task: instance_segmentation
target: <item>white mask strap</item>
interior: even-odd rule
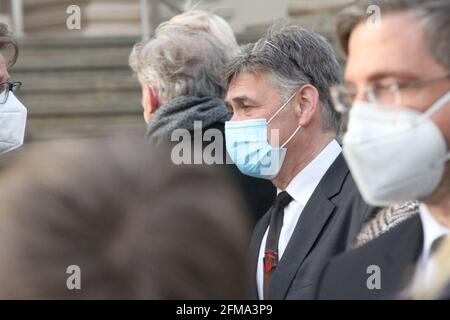
[[[450,102],[450,91],[443,96],[439,99],[427,110],[422,114],[421,118],[427,118],[431,117],[432,114],[436,112],[444,106],[449,102]]]
[[[297,93],[297,90],[295,93],[290,96],[288,100],[282,105],[268,121],[267,123],[269,124],[281,111],[285,108],[292,99]]]
[[[286,146],[292,139],[295,136],[302,126],[300,124],[293,133],[281,147],[282,148]]]
[[[444,164],[445,162],[450,160],[450,153],[448,153],[444,158]]]
[[[439,166],[443,164],[445,165],[446,162],[450,160],[450,153],[449,153],[443,157],[444,158],[438,160],[433,166],[433,169],[436,165]]]

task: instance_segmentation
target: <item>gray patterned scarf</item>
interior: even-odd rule
[[[176,129],[185,129],[191,132],[194,132],[194,121],[202,121],[202,127],[204,128],[219,122],[223,123],[230,119],[230,114],[223,100],[217,97],[211,97],[179,96],[168,103],[158,108],[152,116],[151,120],[147,127],[146,138],[153,139],[170,138],[172,132]]]

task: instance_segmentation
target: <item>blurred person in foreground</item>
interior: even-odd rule
[[[18,148],[23,144],[25,132],[25,128],[27,116],[27,109],[16,97],[14,93],[19,89],[22,83],[18,81],[13,81],[8,73],[8,69],[14,65],[18,57],[19,49],[16,41],[9,30],[7,25],[0,23],[0,155]],[[8,53],[12,49],[12,57],[8,58]]]
[[[409,296],[414,299],[425,300],[423,299],[432,300],[440,299],[445,300],[450,300],[450,236],[447,235],[437,250],[433,258],[428,262],[434,270],[432,276],[425,282],[416,282],[414,286],[408,292]]]
[[[270,28],[262,38],[255,43],[245,45],[242,50],[230,63],[227,72],[228,90],[226,100],[233,112],[233,116],[225,126],[228,152],[243,173],[270,181],[278,188],[278,195],[271,208],[260,220],[254,230],[250,247],[251,279],[251,293],[253,298],[266,299],[313,299],[321,270],[332,256],[350,249],[363,224],[379,210],[366,204],[358,191],[341,152],[341,147],[335,139],[340,123],[340,116],[332,107],[329,88],[340,81],[340,68],[332,48],[323,36],[295,25],[276,24]]]
[[[182,164],[202,163],[217,164],[233,177],[244,194],[250,217],[254,223],[270,206],[275,196],[275,188],[269,182],[242,175],[227,157],[224,134],[224,123],[231,117],[223,99],[225,95],[224,73],[225,65],[238,48],[232,29],[226,21],[219,16],[196,10],[187,12],[161,24],[150,41],[136,44],[129,58],[130,66],[136,74],[142,87],[142,102],[144,118],[147,123],[147,139],[154,141],[170,141],[174,144],[173,153]]]
[[[12,163],[0,176],[0,201],[2,205],[0,216],[0,299],[245,299],[244,255],[248,236],[247,222],[243,216],[240,198],[227,179],[210,168],[202,166],[176,166],[166,161],[165,149],[150,146],[144,147],[132,139],[117,138],[97,141],[67,141],[48,144],[37,144],[8,160]],[[69,290],[67,285],[71,274],[66,272],[69,266],[80,267],[80,290]]]
[[[331,260],[322,276],[318,299],[369,299],[406,298],[411,296],[411,288],[428,286],[436,271],[432,261],[433,253],[450,230],[450,153],[450,2],[446,0],[368,0],[356,2],[342,13],[338,22],[338,34],[341,45],[348,56],[345,74],[345,85],[334,88],[335,106],[342,111],[350,111],[348,129],[343,140],[343,151],[359,189],[367,202],[373,205],[392,205],[415,199],[421,202],[418,215],[413,215],[381,236],[356,250]],[[372,5],[378,6],[382,17],[378,26],[368,23],[366,9]]]

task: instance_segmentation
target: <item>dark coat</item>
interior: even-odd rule
[[[414,273],[416,263],[422,250],[423,242],[423,230],[419,214],[415,215],[380,236],[357,249],[334,258],[328,264],[323,272],[317,294],[317,299],[395,299],[402,297],[402,292],[410,282]],[[368,280],[375,272],[367,269],[371,266],[379,267],[380,283],[380,289],[374,288],[369,289]]]
[[[341,153],[322,178],[322,179],[304,208],[285,251],[277,267],[273,273],[268,295],[270,299],[313,299],[322,269],[330,258],[351,248],[352,244],[364,223],[373,217],[379,209],[367,205],[362,198],[354,182],[344,159]],[[260,220],[254,230],[250,247],[251,275],[252,297],[257,298],[256,274],[259,251],[263,236],[269,224],[270,212],[267,212],[264,217]]]
[[[215,129],[220,131],[222,142],[222,150],[220,150],[222,159],[222,163],[227,163],[226,158],[227,157],[224,130],[224,124],[230,117],[229,112],[222,98],[215,97],[180,96],[157,109],[148,125],[146,135],[149,141],[159,143],[172,143],[174,146],[179,142],[170,140],[174,130],[181,129],[187,130],[190,134],[191,138],[191,156],[196,152],[195,146],[200,144],[202,153],[213,141],[206,141],[202,138],[209,129]],[[230,179],[234,181],[239,192],[243,197],[244,202],[247,206],[248,216],[252,227],[267,210],[271,206],[276,195],[276,189],[271,181],[250,177],[242,174],[232,162],[227,161],[232,164],[214,164],[213,166],[226,174]],[[201,121],[200,130],[196,130],[195,121]],[[219,190],[221,186],[213,186]],[[195,141],[198,137],[202,141]]]

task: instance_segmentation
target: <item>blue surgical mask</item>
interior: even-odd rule
[[[233,161],[242,173],[253,177],[271,180],[277,176],[281,168],[287,152],[286,146],[299,130],[302,126],[298,126],[294,132],[279,148],[273,147],[269,144],[267,135],[268,131],[268,125],[289,103],[296,94],[296,91],[278,110],[269,120],[263,119],[254,119],[242,121],[227,121],[225,124],[225,135],[227,151]]]

